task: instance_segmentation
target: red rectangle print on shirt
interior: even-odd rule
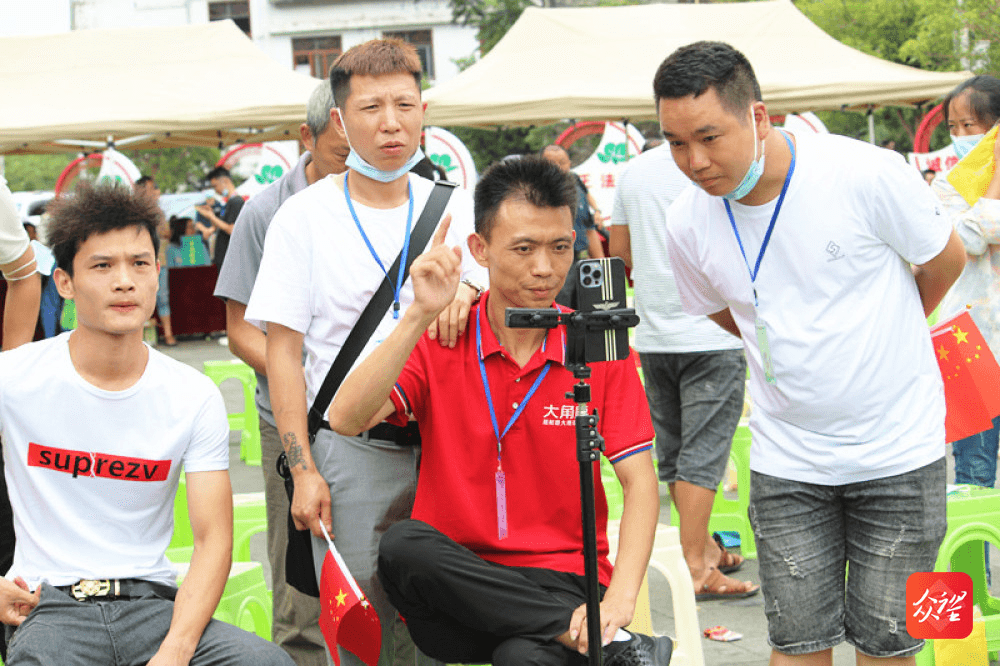
[[[146,482],[163,481],[167,479],[172,464],[170,460],[153,460],[96,452],[77,451],[46,446],[30,442],[27,462],[30,467],[39,467],[69,474],[76,478],[80,476]]]

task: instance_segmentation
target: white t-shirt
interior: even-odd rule
[[[182,466],[188,473],[228,469],[229,428],[222,396],[210,380],[193,369],[152,349],[142,377],[129,389],[111,392],[94,387],[77,373],[69,356],[69,333],[0,353],[0,426],[7,484],[14,516],[16,545],[10,576],[21,575],[33,589],[43,579],[53,585],[67,585],[82,579],[139,578],[171,585],[176,573],[164,555],[173,533],[173,506]]]
[[[5,264],[15,261],[28,249],[29,239],[19,216],[6,180],[0,174],[0,264]]]
[[[624,172],[618,179],[611,224],[628,226],[633,266],[631,274],[635,285],[635,304],[640,320],[635,333],[635,349],[645,353],[686,353],[742,348],[742,342],[705,317],[688,315],[682,309],[667,251],[667,212],[671,205],[686,188],[694,186],[677,166],[667,144],[648,151],[630,160]]]
[[[286,200],[275,215],[267,233],[259,272],[246,311],[245,320],[260,326],[272,321],[304,334],[305,370],[308,404],[312,406],[316,394],[341,347],[385,276],[362,238],[346,204],[342,176],[328,176]],[[375,209],[351,200],[364,230],[386,270],[391,266],[402,249],[406,226],[408,204],[392,209]],[[442,218],[450,212],[452,219],[445,243],[462,248],[462,276],[485,286],[487,279],[486,270],[475,262],[467,248],[467,237],[473,233],[473,208],[470,196],[460,188],[454,188]],[[414,227],[435,184],[410,173],[409,178],[414,198]],[[361,362],[395,327],[391,306],[357,361]],[[400,292],[400,317],[413,300],[413,288],[408,278]],[[411,245],[408,252],[419,254],[425,249]]]
[[[944,405],[942,381],[909,262],[920,265],[940,254],[952,230],[936,199],[917,172],[896,153],[835,135],[797,135],[797,159],[793,176],[755,282],[759,305],[754,307],[754,289],[722,200],[696,188],[686,191],[671,209],[669,222],[670,254],[685,311],[706,315],[729,308],[741,333],[750,370],[752,448],[751,469],[774,476],[829,486],[897,475],[928,464],[944,456]],[[755,207],[731,204],[749,264],[753,267],[777,200]],[[765,323],[777,384],[765,381],[755,323],[757,316]]]

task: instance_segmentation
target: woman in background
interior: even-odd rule
[[[941,319],[947,318],[968,309],[995,357],[1000,357],[1000,169],[997,169],[980,199],[970,207],[942,172],[932,182],[932,188],[939,197],[962,241],[968,256],[966,265],[960,277],[940,305]],[[956,87],[944,100],[945,119],[958,157],[963,158],[1000,119],[1000,79],[982,74],[967,80]],[[990,430],[953,442],[956,482],[988,487],[994,487],[997,467],[998,445],[1000,441],[1000,417],[996,417]],[[994,160],[1000,161],[1000,140],[993,147]]]

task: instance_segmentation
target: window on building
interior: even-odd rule
[[[249,0],[223,0],[219,1],[210,1],[208,6],[209,10],[209,21],[232,19],[237,26],[245,33],[251,37],[251,28],[249,4]]]
[[[383,33],[384,37],[391,38],[398,38],[414,46],[420,59],[423,73],[428,79],[434,79],[432,36],[431,30],[416,30],[410,31],[388,32]]]
[[[342,52],[341,36],[316,36],[310,37],[292,38],[292,44],[294,64],[296,70],[320,79],[326,79],[331,65]]]

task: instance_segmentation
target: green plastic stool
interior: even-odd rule
[[[64,301],[60,318],[60,325],[63,331],[75,329],[77,324],[77,318],[76,314],[75,301],[70,299]]]
[[[737,471],[738,497],[732,501],[724,496],[724,482],[720,484],[715,496],[709,524],[709,531],[734,531],[740,533],[741,543],[740,552],[744,558],[757,559],[756,545],[748,514],[750,486],[750,475],[749,460],[751,441],[749,427],[741,424],[736,430],[731,447],[730,458]],[[679,515],[672,501],[671,504],[671,525],[679,525]]]
[[[250,543],[255,534],[266,532],[266,506],[264,492],[233,494],[233,563],[251,562]],[[166,553],[167,559],[176,564],[189,563],[194,546],[188,511],[185,480],[183,475],[179,482],[178,489],[174,504],[174,532]]]
[[[265,640],[271,641],[271,604],[261,563],[253,562],[233,562],[224,591],[213,617],[218,620],[232,624],[244,630],[255,634]],[[179,564],[178,569],[178,585],[182,582],[188,570],[188,564]]]
[[[250,549],[251,538],[257,533],[266,533],[267,527],[265,495],[261,492],[233,494],[234,527],[233,538],[234,543],[233,552],[234,562],[251,562]]]
[[[964,485],[948,495],[947,508],[947,532],[938,552],[935,571],[960,571],[970,575],[973,585],[972,603],[979,606],[986,624],[987,644],[991,660],[996,660],[1000,647],[1000,598],[990,596],[986,581],[984,554],[984,542],[988,541],[1000,546],[1000,489],[978,487]],[[928,640],[923,650],[916,655],[917,666],[934,666],[935,662],[932,640]]]
[[[254,370],[240,359],[222,361],[204,361],[204,373],[218,386],[228,379],[238,379],[243,386],[244,412],[232,413],[228,415],[230,429],[241,433],[241,459],[248,465],[261,466],[261,449],[258,414],[255,402],[256,378]]]

